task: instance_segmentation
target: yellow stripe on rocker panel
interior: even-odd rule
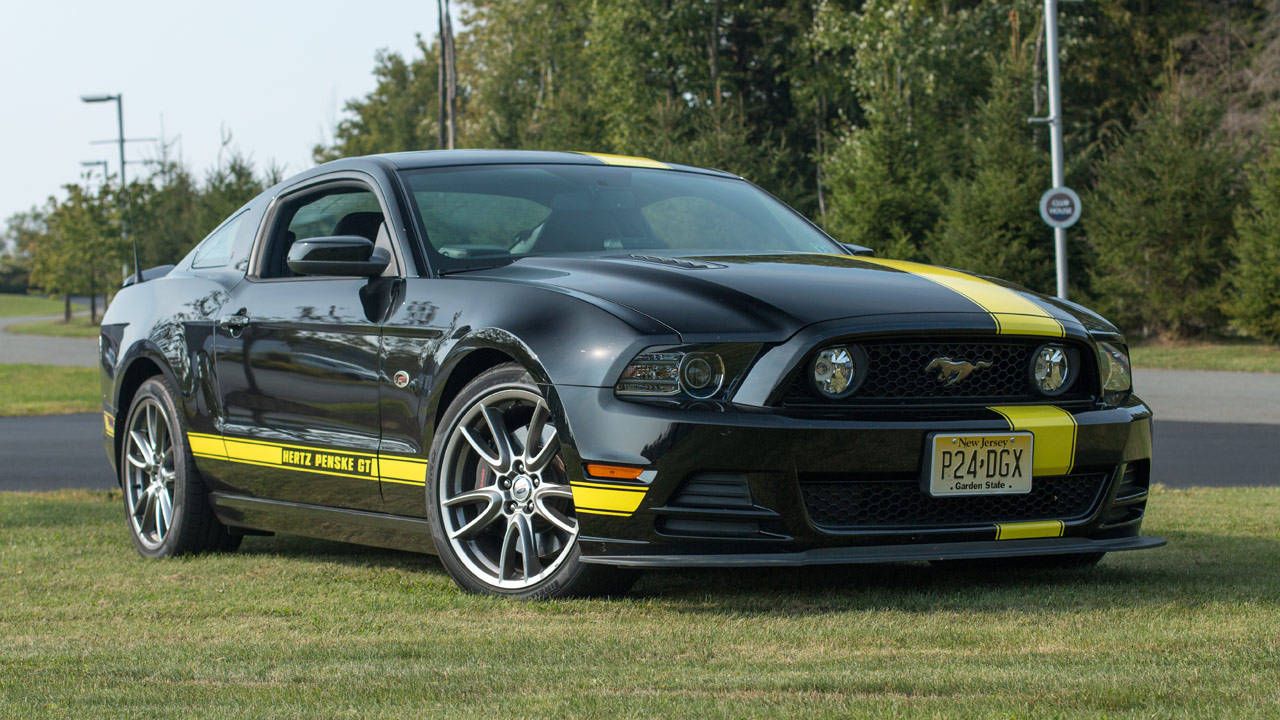
[[[602,153],[580,152],[580,154],[594,158],[606,164],[620,166],[661,169],[669,169],[672,167],[665,163],[647,158]]]
[[[608,487],[597,483],[589,484],[571,483],[575,510],[588,513],[625,516],[631,514],[639,507],[647,492],[646,487],[624,486]]]
[[[1053,476],[1069,474],[1073,469],[1076,450],[1077,426],[1075,419],[1068,411],[1052,406],[999,406],[988,408],[1003,416],[1010,425],[1011,430],[1032,432],[1034,437],[1033,458],[1033,476]]]
[[[1008,540],[1061,537],[1064,533],[1065,526],[1062,521],[1035,521],[1037,522],[996,523],[996,540]]]
[[[360,479],[375,480],[419,486],[425,484],[427,459],[397,456],[386,456],[363,452],[281,443],[243,438],[225,438],[221,436],[188,432],[188,439],[194,456],[286,470]],[[317,457],[327,462],[316,462]]]
[[[907,261],[858,256],[858,260],[906,272],[934,282],[961,295],[982,308],[992,316],[997,326],[997,333],[1007,335],[1030,335],[1060,337],[1065,336],[1065,331],[1061,323],[1041,306],[1015,291],[984,279],[954,270]]]
[[[188,442],[194,455],[204,457],[212,457],[220,459],[226,459],[226,450],[221,436],[192,433],[188,433]]]

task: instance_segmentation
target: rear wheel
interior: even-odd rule
[[[517,365],[503,365],[483,373],[461,391],[444,415],[432,447],[427,499],[433,537],[444,567],[461,587],[469,591],[532,598],[623,592],[635,578],[632,573],[581,563],[577,541],[579,529],[566,469],[560,451],[560,434],[544,396],[527,372]]]
[[[229,532],[214,516],[204,485],[196,472],[176,402],[177,393],[166,379],[160,376],[145,381],[135,395],[126,420],[119,469],[126,520],[135,547],[142,556],[156,558],[203,552],[236,549],[242,536]]]

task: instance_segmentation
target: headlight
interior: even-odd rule
[[[672,352],[641,353],[625,368],[616,386],[618,394],[639,395],[668,396],[678,394],[680,390],[680,366],[684,353]]]
[[[1105,342],[1097,343],[1099,362],[1100,378],[1104,393],[1123,393],[1132,390],[1132,374],[1130,361],[1126,346],[1117,343]]]
[[[712,344],[714,345],[650,348],[639,354],[624,368],[615,385],[615,392],[620,396],[663,398],[670,398],[677,401],[719,399],[728,392],[731,381],[744,371],[759,349],[758,345],[736,344]]]
[[[1071,360],[1071,353],[1061,345],[1053,344],[1046,344],[1039,347],[1032,357],[1031,370],[1032,378],[1038,390],[1046,396],[1057,396],[1066,391],[1074,379],[1074,371]]]

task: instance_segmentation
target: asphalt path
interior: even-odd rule
[[[98,344],[95,338],[70,338],[8,333],[7,326],[51,319],[47,317],[9,317],[0,319],[0,364],[11,364],[18,363],[69,366],[94,367],[98,360]]]
[[[1171,487],[1280,485],[1280,424],[1198,422],[1156,419],[1154,434],[1153,480]],[[0,418],[0,490],[47,490],[67,488],[107,489],[115,486],[101,442],[102,418],[95,413],[59,416]]]

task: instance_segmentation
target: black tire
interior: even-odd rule
[[[624,593],[634,582],[639,573],[610,567],[581,563],[576,533],[545,578],[525,587],[501,587],[472,568],[477,563],[464,560],[461,554],[469,550],[455,548],[446,531],[441,482],[463,482],[458,477],[445,477],[452,471],[445,465],[451,461],[446,457],[450,444],[464,418],[484,401],[514,391],[537,397],[545,404],[545,397],[526,370],[515,364],[505,364],[486,371],[465,386],[447,408],[435,433],[431,448],[426,497],[427,511],[435,547],[445,569],[460,587],[469,592],[527,599],[546,599],[573,596],[598,596]],[[496,490],[500,476],[494,475],[493,484],[485,487]],[[495,518],[494,526],[502,524]]]
[[[993,569],[1004,570],[1056,570],[1085,569],[1094,567],[1102,560],[1106,553],[1091,553],[1035,556],[1011,558],[976,560],[932,561],[933,566],[950,569],[971,570]]]
[[[162,558],[209,552],[234,551],[239,545],[243,535],[231,532],[217,520],[210,505],[207,488],[196,469],[187,438],[184,420],[176,400],[180,395],[166,377],[156,376],[145,381],[135,394],[122,430],[118,480],[123,492],[126,527],[137,551],[147,558]],[[157,534],[153,516],[149,533],[145,521],[135,521],[134,510],[136,500],[141,494],[133,490],[130,484],[145,481],[146,474],[130,463],[129,454],[136,449],[131,436],[141,416],[144,426],[149,408],[156,412],[156,428],[162,424],[171,445],[171,460],[160,464],[172,478],[169,521],[162,535]]]

